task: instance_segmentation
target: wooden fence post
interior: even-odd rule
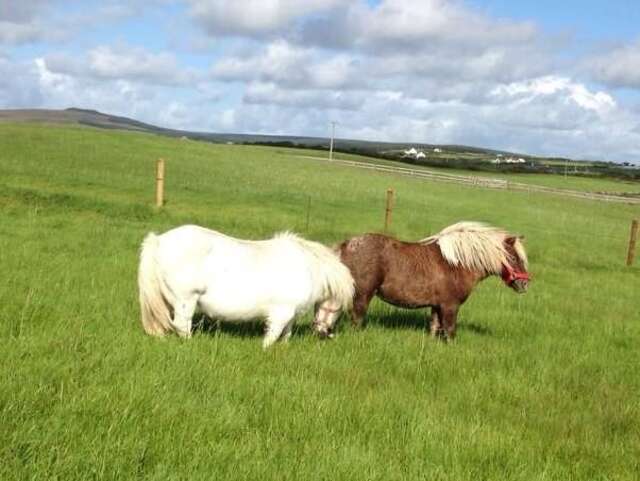
[[[393,188],[388,188],[386,194],[386,208],[385,213],[384,232],[388,232],[389,227],[391,223],[391,219],[394,201],[394,192]]]
[[[165,166],[165,162],[163,158],[158,158],[156,166],[156,207],[162,207],[164,202],[164,188]]]
[[[638,234],[639,223],[638,219],[632,220],[630,236],[628,250],[627,259],[627,263],[626,261],[627,266],[632,266],[634,260],[635,254],[636,243]]]

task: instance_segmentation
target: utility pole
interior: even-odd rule
[[[331,121],[332,130],[331,133],[330,146],[329,157],[329,161],[333,161],[333,149],[334,145],[335,129],[336,122],[335,121]]]

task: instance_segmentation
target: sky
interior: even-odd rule
[[[337,122],[336,137],[368,140],[470,145],[540,155],[640,163],[640,0],[213,0],[0,0],[0,109],[81,107],[133,118],[164,127],[211,132],[328,136],[331,121]]]

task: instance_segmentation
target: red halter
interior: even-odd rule
[[[522,280],[529,281],[531,276],[526,272],[516,272],[511,265],[507,264],[503,264],[502,274],[501,276],[503,280],[507,285],[511,286],[515,280]]]

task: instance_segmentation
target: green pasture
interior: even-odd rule
[[[192,142],[136,133],[58,126],[1,124],[0,133],[0,480],[400,480],[636,480],[640,471],[640,266],[624,267],[631,218],[640,216],[638,207],[543,195],[479,189],[372,172],[296,157],[305,151]],[[483,282],[460,311],[457,342],[449,345],[433,341],[424,334],[424,312],[399,310],[375,301],[370,311],[368,328],[359,332],[343,321],[335,341],[321,342],[311,334],[309,314],[298,321],[291,342],[261,351],[261,324],[205,326],[190,340],[149,338],[140,329],[136,277],[139,244],[146,233],[193,222],[239,237],[258,239],[286,229],[327,244],[382,227],[386,188],[397,190],[391,230],[398,238],[419,239],[461,219],[485,221],[525,235],[533,279],[528,294],[518,296],[494,278]],[[160,211],[153,208],[155,159],[166,158],[166,206]]]

